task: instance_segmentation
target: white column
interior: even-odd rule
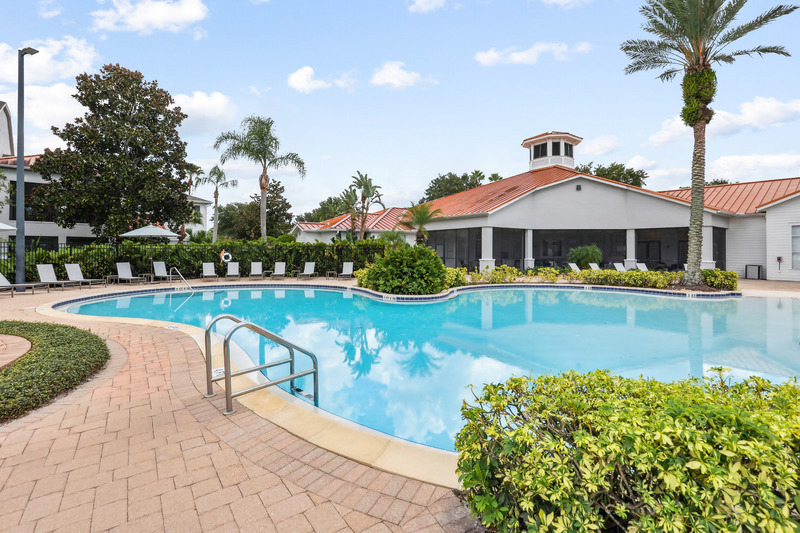
[[[479,267],[482,272],[485,268],[494,269],[495,265],[495,260],[493,257],[493,227],[482,227],[482,233],[481,240],[482,244],[481,257],[479,261]]]
[[[624,261],[624,265],[626,269],[632,269],[636,267],[636,229],[626,229],[626,257]]]
[[[715,262],[713,256],[713,226],[703,226],[702,230],[703,240],[701,259],[701,269],[715,269]]]
[[[534,268],[533,247],[533,229],[525,229],[525,245],[524,243],[525,252],[524,250],[525,256],[523,262],[523,268],[525,269]]]

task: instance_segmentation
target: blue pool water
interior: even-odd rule
[[[69,312],[91,315],[150,318],[204,327],[213,317],[226,312],[266,328],[317,354],[320,366],[320,408],[372,428],[411,441],[452,450],[454,438],[461,426],[460,409],[463,400],[472,398],[468,386],[503,380],[513,375],[556,373],[572,369],[582,372],[603,368],[628,377],[646,376],[668,381],[702,375],[712,366],[729,366],[734,379],[757,375],[779,382],[800,375],[800,300],[760,298],[714,300],[665,298],[638,294],[576,290],[513,289],[473,291],[449,300],[430,303],[384,303],[351,292],[306,289],[249,288],[245,289],[147,294],[70,305]],[[255,361],[283,358],[285,352],[244,329],[233,336]],[[305,378],[302,388],[311,390],[310,378]]]

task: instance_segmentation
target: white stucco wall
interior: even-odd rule
[[[762,215],[748,215],[739,217],[733,217],[729,219],[729,229],[726,236],[727,245],[726,260],[726,266],[727,270],[736,272],[740,278],[745,278],[745,265],[762,265],[762,269],[766,269],[767,252],[765,235],[766,231],[766,217]],[[755,270],[751,270],[750,275],[756,276]]]
[[[800,196],[782,203],[768,209],[766,215],[766,255],[767,279],[775,280],[800,281],[800,269],[792,269],[792,248],[791,229],[793,225],[800,226]],[[783,258],[779,268],[777,257]]]

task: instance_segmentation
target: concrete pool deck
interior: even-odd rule
[[[323,449],[297,437],[241,406],[230,417],[222,416],[224,397],[205,400],[204,358],[195,341],[185,333],[147,325],[45,315],[36,310],[55,301],[127,290],[127,286],[108,287],[0,297],[0,320],[53,321],[87,328],[107,341],[113,357],[102,371],[72,392],[18,420],[0,425],[0,522],[4,531],[234,531],[480,531],[452,490],[377,470]],[[800,283],[739,280],[743,295],[800,298]],[[344,284],[315,279],[313,283]]]

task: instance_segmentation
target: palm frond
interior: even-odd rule
[[[779,5],[760,15],[751,21],[738,26],[729,30],[721,36],[718,44],[721,49],[728,45],[746,35],[768,24],[781,17],[789,14],[797,10],[799,6],[785,5]]]

